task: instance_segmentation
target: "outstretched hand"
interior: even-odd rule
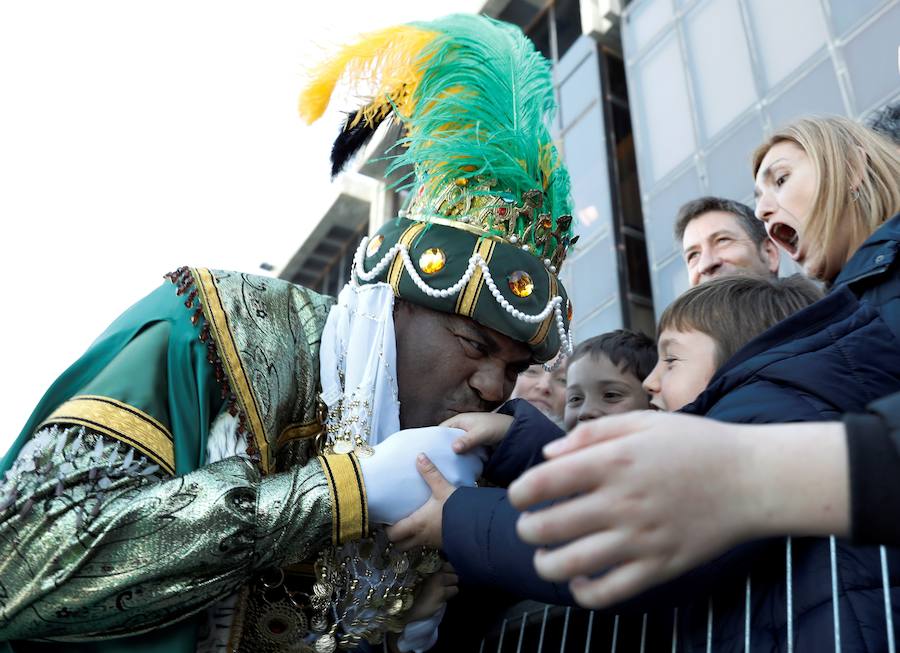
[[[416,458],[416,468],[431,490],[431,497],[417,510],[407,517],[386,529],[386,534],[398,550],[406,551],[418,546],[427,546],[440,549],[442,545],[442,517],[443,507],[450,495],[455,491],[456,487],[449,483],[439,470],[424,453]]]
[[[510,486],[509,499],[519,510],[549,499],[577,496],[534,513],[521,515],[517,530],[523,540],[539,545],[561,545],[557,549],[537,551],[534,565],[541,576],[550,581],[571,580],[572,594],[582,606],[604,608],[684,572],[727,548],[747,534],[756,502],[744,493],[751,454],[745,439],[735,435],[742,428],[699,418],[646,411],[605,418],[580,426],[568,436],[546,446],[545,453],[551,460],[530,470]],[[607,570],[596,579],[588,576]]]
[[[474,413],[461,413],[443,422],[441,426],[461,429],[466,432],[457,438],[452,445],[454,451],[458,454],[466,453],[480,446],[492,448],[501,443],[513,421],[513,417],[499,413],[487,412],[478,412]]]

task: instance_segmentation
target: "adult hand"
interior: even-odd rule
[[[687,571],[742,540],[776,534],[812,534],[847,531],[846,451],[841,424],[739,426],[691,416],[649,412],[636,412],[589,422],[544,449],[551,460],[530,470],[510,486],[509,499],[520,510],[543,500],[577,496],[519,519],[518,532],[525,541],[540,545],[564,544],[553,550],[539,550],[534,558],[538,574],[551,581],[572,579],[571,590],[579,604],[593,608],[607,607]],[[586,576],[609,570],[594,579]]]
[[[431,490],[431,496],[425,504],[409,516],[387,529],[386,533],[397,549],[403,551],[419,546],[427,546],[440,549],[442,545],[442,517],[443,507],[450,495],[455,491],[456,487],[449,483],[434,464],[423,453],[417,457],[416,468]]]
[[[495,447],[502,441],[513,421],[513,416],[496,413],[479,412],[481,413],[461,413],[443,422],[441,426],[461,429],[466,432],[456,439],[452,445],[454,451],[459,454],[465,453],[480,446],[489,447]]]

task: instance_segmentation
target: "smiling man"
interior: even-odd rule
[[[751,208],[739,202],[722,198],[707,196],[686,203],[679,210],[674,229],[676,239],[682,243],[683,258],[688,270],[690,283],[692,287],[716,277],[742,272],[766,276],[776,276],[779,268],[779,256],[776,246],[767,235],[764,225],[755,216]]]

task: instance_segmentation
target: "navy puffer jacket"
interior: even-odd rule
[[[846,265],[827,296],[751,341],[719,370],[709,386],[684,412],[740,423],[786,422],[837,419],[846,412],[863,412],[867,404],[900,389],[900,216],[895,216],[870,237]],[[745,651],[748,623],[751,651],[794,651],[799,653],[835,650],[837,634],[842,652],[889,651],[887,601],[895,630],[900,628],[900,550],[879,548],[854,546],[840,540],[799,538],[755,543],[733,550],[706,570],[720,569],[738,577],[713,589],[711,604],[700,600],[679,610],[683,628],[678,651],[717,651]],[[744,570],[751,579],[748,593]]]

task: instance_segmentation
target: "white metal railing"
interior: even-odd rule
[[[552,606],[546,605],[540,610],[524,611],[522,615],[503,619],[496,647],[486,648],[487,639],[482,639],[479,653],[513,653],[510,643],[513,637],[506,637],[507,631],[516,630],[515,653],[522,653],[528,643],[527,650],[544,653]],[[559,653],[563,653],[581,643],[581,633],[584,633],[584,651],[608,651],[616,653],[621,646],[620,615],[615,615],[612,620],[611,637],[604,642],[595,639],[595,612],[582,611],[567,607],[562,614],[562,632],[559,642]],[[793,545],[793,538],[787,537],[784,544],[786,649],[788,653],[793,653],[795,643]],[[834,651],[840,653],[842,646],[839,564],[836,537],[828,538],[831,583]],[[886,653],[897,653],[890,590],[889,566],[886,547],[879,547],[885,621]],[[752,652],[752,577],[747,575],[744,586],[744,652]],[[707,606],[706,653],[714,653],[715,605],[710,598]],[[620,653],[644,653],[648,638],[648,616],[645,612],[641,617],[640,638],[636,651],[621,651]],[[536,649],[526,638],[526,627],[531,619],[540,617],[540,626]],[[670,652],[678,653],[678,608],[673,608]],[[579,632],[576,644],[570,646],[572,627],[586,629]],[[576,612],[587,614],[586,623],[572,621]],[[610,635],[607,621],[603,631]]]

